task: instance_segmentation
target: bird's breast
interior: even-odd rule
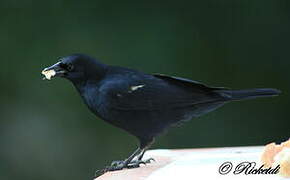
[[[83,88],[80,92],[82,98],[84,102],[88,107],[91,111],[96,112],[96,111],[98,108],[100,103],[99,98],[99,94],[97,89],[95,88],[89,87],[91,86],[87,86]]]

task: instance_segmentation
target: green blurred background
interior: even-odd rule
[[[262,145],[273,141],[280,142],[290,138],[289,124],[290,58],[289,46],[290,38],[290,1],[247,0],[161,1],[107,1],[103,0],[85,1],[67,1],[61,0],[39,1],[1,0],[0,7],[1,68],[0,73],[1,97],[0,144],[0,180],[23,179],[34,180],[90,179],[95,171],[115,160],[123,159],[136,148],[137,140],[121,130],[107,124],[90,113],[70,83],[62,79],[56,79],[52,81],[42,81],[40,72],[43,68],[56,62],[60,57],[73,53],[82,52],[98,58],[105,63],[135,68],[150,73],[158,72],[197,80],[213,86],[223,86],[235,88],[270,87],[281,89],[284,93],[278,97],[231,103],[214,112],[193,120],[180,127],[173,128],[165,135],[159,137],[152,148],[189,148],[235,146]]]

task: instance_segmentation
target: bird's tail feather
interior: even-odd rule
[[[240,100],[251,99],[259,97],[263,97],[276,96],[280,94],[281,92],[280,90],[269,88],[262,88],[260,89],[254,89],[236,90],[216,90],[219,94],[229,100]]]

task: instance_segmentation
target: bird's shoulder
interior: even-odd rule
[[[206,102],[210,100],[209,91],[214,89],[200,83],[186,79],[175,77],[168,76],[164,75],[156,75],[147,74],[133,70],[127,69],[118,69],[113,71],[101,81],[99,89],[99,94],[101,95],[102,101],[105,104],[117,109],[127,110],[130,109],[158,109],[166,107],[179,107],[190,106],[197,103],[201,103]]]
[[[150,89],[155,88],[162,88],[160,87],[167,85],[162,80],[158,79],[153,76],[152,75],[140,72],[139,71],[126,68],[115,68],[109,72],[106,76],[99,84],[99,91],[105,95],[110,95],[117,94],[118,92],[118,96],[128,94],[132,95],[136,95],[137,93],[135,92],[141,92],[140,89],[142,89],[142,92],[147,91]]]
[[[150,74],[143,73],[138,71],[125,68],[118,68],[111,71],[99,84],[99,94],[102,100],[103,104],[116,108],[121,109],[145,109],[159,106],[159,105],[170,101],[174,95],[180,95],[179,89],[172,87],[166,82]]]

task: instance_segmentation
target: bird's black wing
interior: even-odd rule
[[[163,80],[168,82],[172,84],[175,84],[179,86],[183,86],[188,88],[192,88],[196,90],[210,91],[215,90],[226,90],[229,88],[221,87],[210,87],[200,82],[184,78],[174,76],[170,76],[162,74],[153,74],[155,77]]]
[[[107,79],[100,89],[103,99],[103,103],[106,103],[110,107],[115,109],[124,110],[156,110],[176,108],[180,108],[200,104],[214,102],[220,99],[220,96],[213,92],[213,90],[221,88],[211,88],[197,82],[181,78],[165,76],[166,75],[132,75],[124,78],[124,76]]]

